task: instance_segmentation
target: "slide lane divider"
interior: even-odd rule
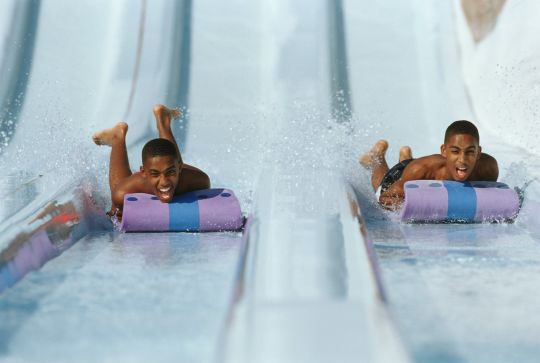
[[[259,249],[260,239],[259,232],[261,221],[253,215],[248,218],[242,239],[242,246],[228,312],[219,337],[216,353],[216,361],[225,362],[265,362],[277,358],[297,358],[302,356],[302,342],[324,340],[328,338],[328,331],[333,331],[335,323],[348,335],[348,339],[335,337],[324,344],[348,347],[334,356],[346,361],[359,359],[370,362],[409,362],[410,358],[388,313],[386,303],[386,294],[383,287],[373,245],[370,240],[353,189],[347,184],[341,194],[340,223],[346,257],[343,262],[346,266],[347,284],[346,295],[341,297],[293,300],[262,299],[254,292],[262,287],[255,286],[256,262],[257,256],[264,249]],[[309,324],[310,328],[289,327],[297,318],[288,320],[295,311],[302,316],[318,316],[322,319],[311,320]],[[271,330],[277,326],[284,329],[284,339],[276,341],[270,338],[273,334],[266,331],[260,331],[260,323],[268,319],[274,321],[267,328]],[[352,360],[350,341],[354,341],[361,353]],[[291,344],[300,344],[301,347],[289,352],[287,346]],[[267,345],[271,347],[273,356],[266,356]],[[363,341],[364,348],[359,349],[357,341]],[[313,357],[316,347],[312,353],[305,352],[307,356]],[[305,306],[300,311],[296,310],[300,306]],[[337,321],[327,326],[332,319]],[[346,315],[348,323],[342,320]],[[296,336],[300,333],[306,336]],[[304,321],[300,318],[297,323]]]
[[[345,22],[343,14],[343,0],[327,0],[327,23],[328,29],[327,34],[328,40],[328,44],[330,83],[330,94],[332,109],[332,116],[339,122],[349,122],[352,116],[352,110],[348,71],[347,60],[347,53],[345,27]]]
[[[344,182],[344,193],[346,196],[346,202],[348,205],[348,209],[350,216],[354,222],[353,228],[356,227],[354,232],[350,233],[352,235],[356,235],[356,240],[361,239],[363,250],[360,250],[362,260],[367,264],[365,267],[364,272],[368,271],[371,277],[371,287],[380,301],[387,304],[387,295],[384,286],[382,282],[381,271],[377,258],[373,242],[369,236],[368,232],[354,189],[348,184]],[[345,211],[346,208],[342,208],[342,215],[348,214]]]
[[[19,116],[24,103],[27,87],[30,77],[34,50],[37,33],[39,13],[41,0],[22,0],[16,2],[11,21],[10,32],[5,43],[7,49],[4,50],[6,54],[0,68],[3,80],[0,84],[0,120],[2,121],[0,125],[0,153],[5,148],[15,131]]]
[[[250,246],[250,233],[252,232],[254,216],[250,214],[245,221],[241,243],[239,258],[236,269],[232,293],[225,319],[221,328],[217,344],[217,348],[215,354],[215,361],[218,362],[225,361],[229,353],[228,350],[228,340],[233,329],[234,321],[237,314],[237,308],[244,294],[246,279],[248,278],[246,274],[248,261],[248,253]]]
[[[404,343],[401,335],[388,306],[388,296],[383,283],[380,267],[373,242],[369,235],[355,190],[348,182],[342,180],[342,193],[340,210],[346,256],[347,269],[349,276],[349,298],[359,298],[362,302],[367,323],[363,329],[368,331],[372,347],[372,362],[411,362],[411,355]]]
[[[141,0],[140,16],[139,21],[139,26],[137,40],[137,45],[135,61],[135,65],[133,70],[132,79],[128,101],[124,115],[123,120],[128,119],[133,103],[139,77],[139,73],[144,43],[147,0]]]
[[[182,105],[183,111],[180,121],[173,123],[173,132],[182,152],[186,150],[186,140],[189,124],[189,105],[189,94],[191,75],[191,68],[192,48],[191,44],[192,34],[192,13],[193,7],[192,0],[180,0],[175,2],[174,9],[178,20],[174,26],[172,38],[172,53],[169,64],[169,77],[170,81],[167,93],[166,103],[172,105]]]

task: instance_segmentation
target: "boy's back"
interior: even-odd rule
[[[369,152],[362,156],[360,160],[361,164],[372,171],[371,179],[374,190],[380,192],[379,202],[383,207],[391,209],[399,208],[404,198],[404,183],[413,180],[445,180],[466,181],[470,180],[497,181],[498,175],[498,168],[497,161],[491,156],[482,152],[482,148],[479,144],[479,134],[477,129],[471,122],[464,120],[453,122],[445,132],[444,142],[441,146],[441,153],[414,159],[409,147],[402,147],[400,151],[400,162],[389,170],[385,157],[388,144],[387,140],[381,140],[376,143]]]
[[[426,180],[430,179],[437,180],[452,180],[452,176],[446,166],[448,160],[439,154],[434,154],[427,156],[418,158],[411,161],[406,167],[402,176],[403,179],[412,180]],[[497,181],[498,171],[496,160],[490,155],[485,153],[481,153],[480,157],[474,169],[470,175],[469,180]]]

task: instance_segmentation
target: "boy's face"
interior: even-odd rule
[[[149,157],[144,160],[141,170],[154,190],[154,194],[163,202],[168,203],[173,199],[176,188],[178,184],[182,166],[174,156],[164,155],[160,156]]]
[[[473,136],[466,134],[457,134],[449,137],[449,138],[441,147],[441,155],[446,158],[446,166],[453,180],[460,181],[465,181],[470,177],[481,154],[481,148],[478,143],[478,140]]]

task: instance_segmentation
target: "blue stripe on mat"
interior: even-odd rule
[[[448,193],[448,219],[452,220],[456,220],[473,221],[476,213],[477,199],[475,189],[467,182],[443,181],[445,187]]]
[[[178,202],[174,201],[169,204],[169,229],[172,231],[198,231],[200,226],[199,221],[199,208],[198,203],[196,199],[192,200],[183,200],[182,202]]]

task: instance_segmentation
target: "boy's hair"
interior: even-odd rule
[[[143,164],[146,159],[150,157],[161,156],[172,156],[176,158],[182,164],[182,159],[177,150],[174,144],[170,141],[166,139],[162,138],[157,138],[147,142],[144,146],[142,150],[142,158]]]
[[[475,137],[479,144],[480,143],[479,134],[478,130],[474,124],[469,121],[463,120],[458,120],[449,125],[445,133],[444,139],[444,143],[447,143],[448,139],[453,136],[459,134],[466,134]]]

